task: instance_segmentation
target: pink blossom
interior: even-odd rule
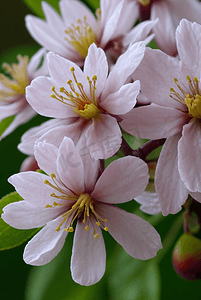
[[[181,19],[186,19],[193,22],[201,23],[200,19],[201,11],[201,3],[197,0],[185,0],[185,4],[183,0],[135,0],[135,2],[139,2],[142,6],[144,11],[151,9],[150,16],[151,20],[159,19],[157,23],[153,28],[152,32],[156,35],[154,38],[159,48],[163,51],[169,55],[176,56],[177,54],[177,50],[175,36],[175,31]]]
[[[120,56],[112,70],[108,76],[108,63],[104,52],[101,48],[97,48],[94,43],[90,47],[85,62],[83,71],[76,65],[72,62],[61,57],[53,53],[48,53],[48,66],[51,78],[39,77],[32,81],[31,85],[26,90],[26,97],[28,102],[39,114],[57,119],[44,123],[41,127],[32,129],[22,137],[22,142],[19,146],[19,149],[26,154],[33,154],[33,146],[36,140],[40,141],[44,140],[58,147],[64,136],[70,137],[76,144],[83,134],[87,142],[88,150],[93,158],[97,159],[102,158],[107,158],[115,154],[118,150],[121,144],[121,131],[118,123],[119,119],[118,115],[127,113],[134,107],[140,88],[140,84],[138,80],[132,83],[124,84],[127,79],[133,72],[142,60],[145,50],[145,46],[142,41],[131,46],[124,54]]]
[[[146,97],[150,99],[151,105],[135,108],[123,117],[124,119],[121,123],[122,128],[132,134],[132,132],[143,138],[156,139],[167,138],[160,155],[157,165],[155,183],[163,214],[177,213],[186,200],[189,192],[196,200],[201,201],[201,171],[201,163],[200,159],[201,153],[201,129],[200,131],[201,107],[200,72],[200,61],[201,43],[199,37],[201,33],[201,26],[196,23],[192,23],[186,20],[182,20],[179,25],[176,32],[177,49],[181,60],[168,56],[159,50],[146,49],[144,59],[132,77],[136,76],[140,79],[142,92]]]
[[[61,0],[59,4],[61,16],[46,2],[42,2],[42,7],[47,21],[30,15],[26,16],[26,26],[32,36],[37,42],[48,50],[52,51],[72,61],[82,67],[84,60],[87,55],[89,46],[93,43],[102,48],[112,60],[116,59],[130,44],[146,39],[147,44],[154,36],[147,37],[156,21],[147,21],[138,25],[133,30],[132,28],[137,20],[138,11],[137,7],[137,3],[129,0],[100,0],[100,9],[96,9],[96,19],[94,15],[82,2],[75,0]]]
[[[161,207],[160,203],[159,198],[156,192],[150,192],[144,191],[142,194],[134,198],[140,205],[141,203],[140,209],[144,212],[151,215],[159,214],[161,211]]]
[[[24,199],[23,201],[12,203],[4,207],[2,217],[5,222],[18,229],[26,229],[44,226],[32,239],[25,248],[23,257],[26,263],[33,265],[42,265],[51,261],[62,249],[67,234],[74,231],[74,222],[77,218],[71,261],[71,271],[73,279],[78,283],[84,285],[92,285],[101,279],[105,271],[106,253],[101,229],[108,231],[121,246],[132,256],[139,259],[148,259],[154,257],[161,246],[160,237],[154,228],[144,220],[113,205],[126,202],[142,193],[148,183],[148,167],[141,159],[129,156],[116,160],[109,165],[98,179],[97,175],[100,162],[92,160],[89,155],[82,160],[78,150],[69,138],[64,138],[59,148],[45,142],[37,144],[35,148],[35,156],[39,166],[47,175],[35,172],[24,172],[10,176],[9,181]]]
[[[19,54],[18,57],[19,64],[11,64],[13,65],[4,64],[3,66],[7,72],[12,78],[11,79],[3,74],[0,74],[0,121],[10,116],[16,115],[15,119],[2,135],[3,138],[13,131],[20,125],[28,121],[37,114],[27,102],[25,98],[25,89],[27,85],[29,85],[32,79],[40,75],[47,75],[48,73],[46,65],[46,59],[44,59],[42,66],[38,69],[40,63],[42,58],[46,52],[44,49],[40,49],[31,59],[28,63],[28,56],[23,57]]]

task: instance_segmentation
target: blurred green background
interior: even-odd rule
[[[136,203],[133,201],[120,206],[129,211],[135,211],[139,215],[148,220],[152,223],[161,235],[164,243],[164,249],[159,252],[159,256],[149,261],[140,261],[132,258],[112,239],[108,233],[104,232],[107,254],[107,263],[105,275],[101,281],[93,286],[89,287],[82,287],[72,281],[70,273],[70,260],[73,236],[69,234],[64,247],[59,255],[50,263],[44,266],[38,267],[32,267],[24,263],[22,257],[24,247],[26,243],[16,248],[0,252],[0,272],[1,276],[0,291],[1,299],[30,300],[52,300],[83,299],[90,300],[99,299],[130,300],[158,300],[181,299],[185,300],[190,299],[197,300],[201,299],[200,286],[200,281],[193,282],[189,282],[182,279],[174,272],[171,261],[172,250],[175,242],[182,233],[181,213],[175,216],[171,215],[165,218],[161,217],[150,217],[140,212]],[[0,55],[0,64],[6,62],[10,63],[15,62],[17,53],[32,55],[39,47],[33,40],[28,33],[25,27],[24,18],[26,14],[32,13],[23,1],[9,0],[11,1],[1,1],[0,8],[0,24],[1,32]],[[45,120],[45,118],[38,116],[26,124],[21,126],[10,135],[0,142],[0,195],[1,197],[13,191],[13,187],[7,182],[7,178],[13,174],[19,172],[20,165],[26,156],[19,152],[17,148],[21,135],[29,128],[39,124]],[[95,6],[98,1],[91,0],[88,2]],[[54,0],[55,4],[59,1]]]

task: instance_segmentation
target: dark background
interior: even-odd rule
[[[10,0],[8,1],[1,1],[0,6],[0,24],[1,32],[0,55],[0,65],[5,61],[9,63],[16,62],[16,54],[33,54],[39,47],[30,36],[25,27],[24,19],[25,15],[32,13],[22,1]],[[0,252],[0,272],[1,276],[0,291],[0,295],[1,299],[8,299],[23,300],[28,276],[32,266],[24,264],[22,256],[25,243],[20,246],[9,250]],[[13,187],[7,182],[7,178],[13,174],[19,172],[20,165],[26,156],[21,153],[17,150],[17,146],[23,133],[29,128],[39,124],[43,121],[42,117],[38,116],[26,124],[21,126],[11,134],[0,142],[0,198],[13,191]],[[162,289],[161,299],[165,300],[174,299],[181,300],[190,299],[197,300],[201,299],[200,289],[201,285],[200,281],[194,282],[187,282],[177,276],[173,269],[171,262],[171,258],[173,245],[165,257],[160,264],[160,269]],[[156,227],[160,234],[166,235],[174,220],[174,216],[169,216],[161,223]],[[113,243],[105,234],[106,242],[106,248],[109,249],[109,243]],[[75,287],[77,286],[71,280],[69,274],[69,282]],[[103,299],[112,299],[107,296],[107,292]],[[66,285],[66,293],[68,296],[68,285]],[[83,286],[83,291],[89,289]],[[101,285],[96,285],[97,289]],[[69,263],[67,267],[69,271]],[[33,300],[39,300],[37,298]],[[106,291],[106,283],[105,288]]]

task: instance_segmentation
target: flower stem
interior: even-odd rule
[[[121,150],[125,156],[129,155],[138,157],[145,161],[146,161],[146,157],[154,150],[160,146],[164,144],[166,139],[164,138],[156,140],[151,140],[147,142],[140,147],[136,150],[133,150],[128,144],[124,138],[122,138],[122,141]]]

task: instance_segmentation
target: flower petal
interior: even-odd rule
[[[65,137],[62,142],[59,148],[57,160],[57,168],[60,180],[61,180],[68,189],[74,192],[78,195],[84,193],[84,170],[82,160],[77,149],[75,147],[73,142],[70,138],[66,137]]]
[[[53,219],[55,219],[63,213],[66,209],[67,208],[59,207],[48,208],[42,207],[37,207],[24,200],[17,202],[8,204],[8,205],[3,208],[3,213],[1,216],[3,220],[11,226],[18,229],[27,229],[36,228],[44,226],[47,222],[49,222]]]
[[[155,35],[154,39],[161,50],[171,56],[175,56],[177,53],[175,37],[175,31],[176,27],[173,21],[173,17],[172,16],[173,12],[170,12],[170,10],[168,6],[168,1],[164,1],[159,4],[160,3],[153,3],[151,11],[151,19],[154,20],[158,18],[158,20],[157,24],[153,27],[153,31]]]
[[[82,285],[88,286],[94,284],[100,280],[104,274],[105,270],[106,260],[106,254],[105,247],[101,231],[101,229],[97,226],[96,231],[99,235],[98,239],[94,238],[94,234],[92,226],[89,225],[89,231],[86,231],[85,228],[86,225],[81,222],[78,222],[76,227],[72,252],[71,265],[71,271],[73,280],[78,283]]]
[[[157,164],[156,171],[155,182],[156,192],[158,193],[159,199],[161,206],[162,212],[165,217],[168,213],[175,214],[180,211],[182,206],[186,200],[188,196],[188,191],[180,177],[178,169],[178,154],[177,147],[181,134],[177,134],[167,139],[163,147]]]
[[[40,114],[45,116],[59,118],[63,118],[76,117],[77,115],[72,107],[58,100],[51,97],[52,92],[52,88],[55,84],[50,78],[39,76],[31,82],[31,85],[26,88],[26,98],[29,103],[33,108],[34,110]],[[58,91],[59,87],[58,89],[56,85],[56,90]]]
[[[21,139],[21,143],[18,145],[18,149],[23,153],[27,154],[28,155],[33,155],[34,153],[34,146],[36,141],[41,141],[41,136],[43,136],[47,131],[47,133],[51,131],[52,128],[57,128],[55,129],[62,127],[62,125],[65,125],[70,124],[73,119],[74,118],[71,118],[67,119],[55,119],[49,120],[45,122],[38,126],[34,127],[30,129],[23,135]],[[50,140],[50,143],[55,144],[53,145],[57,146],[55,143]],[[48,139],[45,141],[49,142]]]
[[[27,122],[35,116],[36,116],[36,113],[28,103],[25,103],[25,105],[23,109],[17,114],[13,121],[10,125],[3,133],[1,137],[2,138],[3,138],[15,130],[18,126]],[[0,109],[0,114],[1,112],[1,107]]]
[[[104,4],[102,2],[101,9],[102,7],[101,14],[103,15],[103,19],[105,19],[104,23],[103,25],[102,15],[101,18],[101,22],[100,26],[101,34],[101,40],[100,44],[101,48],[104,48],[109,41],[111,39],[115,37],[115,33],[121,14],[123,6],[123,1],[115,1],[115,5],[111,5],[111,1],[109,1],[107,6],[103,7]],[[106,12],[107,10],[108,12],[108,13]]]
[[[161,211],[161,207],[157,193],[153,192],[147,192],[145,190],[142,194],[136,197],[135,198],[136,201],[141,204],[140,209],[144,212],[151,215],[159,214]]]
[[[62,36],[60,36],[54,32],[47,22],[36,17],[35,16],[27,15],[25,18],[26,26],[28,30],[31,35],[40,45],[49,50],[56,52],[65,57],[69,57],[69,60],[72,56],[71,52],[67,49],[68,47],[68,43],[64,40],[63,34]]]
[[[144,21],[135,26],[132,30],[129,31],[127,35],[123,38],[123,43],[124,47],[125,47],[129,46],[129,44],[134,43],[145,40],[150,32],[157,22],[157,20],[152,20],[154,21]]]
[[[188,118],[187,114],[179,110],[169,107],[165,107],[154,104],[150,104],[152,105],[143,106],[135,108],[125,115],[122,116],[123,120],[120,124],[123,129],[129,133],[133,135],[141,138],[150,139],[155,139],[166,138],[178,133],[182,131],[183,125],[187,122]]]
[[[186,77],[188,71],[177,58],[170,57],[163,52],[157,49],[151,49],[147,47],[145,51],[144,57],[138,68],[135,71],[132,76],[133,80],[140,79],[141,89],[142,93],[152,102],[159,105],[168,107],[172,107],[178,109],[182,111],[186,111],[186,105],[183,104],[173,99],[169,96],[170,92],[170,88],[176,88],[174,78],[178,79],[179,83],[183,82],[185,86],[187,82]]]
[[[58,92],[61,87],[64,87],[67,91],[71,91],[69,86],[67,83],[68,79],[72,80],[72,82],[76,91],[76,92],[80,93],[80,92],[74,79],[73,74],[70,70],[73,66],[75,70],[74,72],[78,82],[81,82],[84,88],[85,92],[86,93],[90,95],[89,92],[89,84],[86,76],[82,71],[75,63],[56,54],[52,52],[49,52],[47,56],[48,64],[50,75],[54,81],[58,86]],[[73,110],[72,107],[68,106]]]
[[[80,156],[81,156],[84,168],[84,176],[85,188],[85,192],[89,193],[89,194],[93,191],[101,166],[100,160],[96,160],[91,157],[89,150],[86,143],[85,131],[83,131],[83,132],[77,144],[76,143],[76,148],[78,151]]]
[[[84,67],[84,74],[90,78],[93,82],[92,78],[95,74],[97,76],[96,87],[95,95],[97,100],[105,85],[106,80],[108,73],[108,65],[106,56],[104,52],[101,48],[97,48],[95,44],[93,44],[89,47],[88,52],[88,54],[85,60]]]
[[[152,225],[147,222],[138,216],[127,212],[117,207],[110,205],[100,204],[96,204],[96,212],[108,220],[106,223],[109,232],[113,237],[125,250],[128,254],[135,258],[144,260],[149,259],[155,257],[158,250],[162,248],[161,240],[159,235]]]
[[[121,144],[121,131],[118,124],[116,119],[113,117],[109,115],[103,114],[101,114],[100,119],[96,120],[93,119],[86,133],[87,142],[87,146],[90,152],[92,158],[97,159],[106,159],[110,157],[116,153],[119,149]]]
[[[133,44],[126,52],[119,57],[111,72],[110,73],[108,78],[106,82],[105,88],[101,97],[103,99],[105,99],[108,95],[117,91],[118,91],[125,82],[129,76],[133,73],[143,59],[145,49],[145,45],[144,42],[140,42]]]
[[[111,94],[105,99],[100,103],[100,106],[106,110],[108,112],[115,115],[119,115],[124,114],[128,112],[135,106],[136,102],[136,98],[140,91],[140,83],[138,80],[133,83],[126,84],[121,87],[119,91],[116,92]]]
[[[190,192],[189,190],[189,194],[197,201],[201,203],[201,193],[197,192]]]
[[[193,77],[198,76],[196,77],[200,78],[200,67],[198,68],[200,65],[201,45],[201,41],[199,37],[201,33],[201,27],[199,24],[195,23],[196,22],[192,23],[190,21],[183,19],[177,28],[176,33],[177,45],[180,58],[185,64],[189,69],[194,71],[193,76]],[[190,43],[191,47],[188,47]],[[192,75],[190,74],[185,74],[188,75]]]
[[[123,203],[131,200],[142,193],[145,189],[148,182],[148,168],[146,164],[140,159],[132,156],[128,156],[114,161],[105,169],[103,173],[100,177],[97,182],[94,190],[91,196],[95,198],[98,201],[109,203]]]
[[[16,190],[22,197],[24,199],[30,203],[31,204],[36,206],[43,207],[47,205],[47,204],[52,205],[55,200],[50,195],[53,191],[54,190],[43,182],[48,179],[49,181],[50,177],[40,173],[36,172],[28,171],[30,172],[23,172],[16,174],[15,174],[8,178],[9,183],[10,183],[14,186]]]
[[[97,22],[96,19],[93,14],[84,3],[81,2],[76,0],[61,0],[59,3],[60,8],[62,16],[66,25],[69,26],[73,23],[74,24],[76,25],[77,20],[80,19],[82,20],[85,15],[87,18],[87,22],[91,27],[95,27]]]
[[[27,71],[29,78],[36,78],[35,73],[39,66],[43,57],[46,56],[47,50],[43,48],[42,48],[38,50],[31,58],[29,62],[27,67]],[[42,74],[42,73],[39,75],[48,75],[48,70],[46,69],[47,73],[46,71],[45,74]],[[45,61],[45,58],[44,59]]]
[[[185,185],[190,191],[195,192],[201,192],[201,163],[200,156],[201,158],[201,124],[199,120],[192,120],[192,122],[186,124],[183,128],[182,136],[178,144],[178,161],[179,171],[181,178]]]
[[[38,233],[29,241],[25,248],[23,256],[24,261],[28,264],[38,266],[46,264],[52,260],[61,250],[64,244],[66,236],[67,236],[67,232],[61,229],[59,232],[55,230],[56,226],[56,224],[58,224],[61,217],[59,217],[59,218],[55,220],[50,222]]]
[[[34,154],[40,168],[41,169],[46,173],[49,175],[51,175],[51,173],[55,173],[53,174],[57,175],[57,167],[56,163],[58,154],[58,147],[57,149],[54,145],[44,142],[39,142],[41,143],[37,143],[34,148]]]

